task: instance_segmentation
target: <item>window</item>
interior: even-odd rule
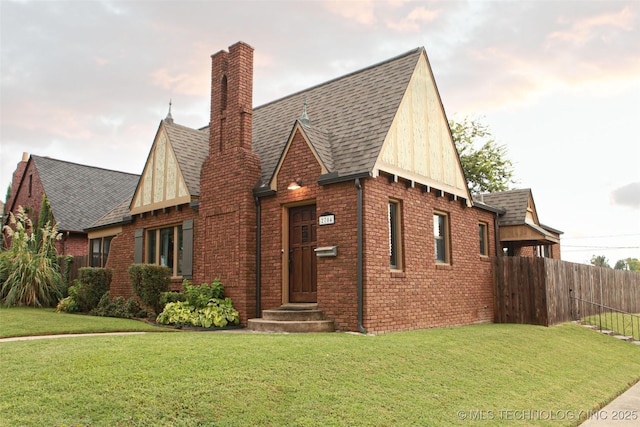
[[[182,225],[158,229],[147,230],[147,263],[156,264],[169,267],[172,271],[172,276],[182,276],[183,248],[183,236]]]
[[[90,267],[105,267],[107,262],[110,248],[110,243],[114,236],[108,236],[106,237],[98,238],[90,240]]]
[[[483,256],[488,256],[488,225],[485,223],[480,222],[478,227],[479,233],[480,255]]]
[[[394,270],[401,270],[402,268],[401,230],[400,211],[400,202],[395,200],[390,200],[388,204],[388,215],[389,237],[390,268]]]
[[[536,255],[540,257],[547,257],[547,258],[551,257],[550,246],[548,245],[540,245],[537,247],[537,251]]]
[[[174,230],[172,239],[169,238],[171,233],[163,233],[166,238],[166,245],[163,252],[167,265],[173,268],[173,274],[175,277],[180,276],[185,279],[192,279],[193,271],[193,253],[194,219],[189,219],[182,222],[182,224],[171,227],[166,227],[162,229]],[[134,231],[134,263],[141,263],[145,262],[152,263],[161,263],[157,260],[162,260],[160,253],[160,249],[162,246],[161,229],[147,229],[139,228]],[[171,259],[169,259],[169,248],[173,247],[173,254]],[[153,250],[148,248],[153,245]],[[174,245],[172,242],[178,242]]]
[[[449,256],[449,226],[448,215],[443,213],[435,213],[433,217],[434,219],[434,227],[435,259],[437,263],[450,263]]]

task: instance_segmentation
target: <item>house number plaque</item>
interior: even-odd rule
[[[335,223],[335,215],[331,213],[326,212],[319,216],[318,219],[318,223],[320,226],[327,225],[331,225]]]

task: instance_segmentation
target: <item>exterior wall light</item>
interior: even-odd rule
[[[302,187],[302,182],[301,178],[297,178],[289,184],[287,188],[289,190],[296,190]]]

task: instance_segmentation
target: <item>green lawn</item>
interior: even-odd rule
[[[77,314],[55,313],[55,309],[39,309],[24,307],[4,308],[3,306],[0,310],[0,338],[37,335],[44,335],[78,333],[141,331],[166,331],[172,329],[161,328],[136,320],[91,316]]]
[[[567,426],[578,424],[578,417],[600,407],[640,379],[640,347],[572,324],[549,327],[496,324],[395,333],[371,337],[340,333],[285,335],[209,332],[60,338],[55,340],[0,342],[0,425],[103,426],[307,426],[355,425],[359,426],[540,425]]]

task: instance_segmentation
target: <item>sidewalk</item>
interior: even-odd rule
[[[615,427],[640,426],[640,381],[600,410],[596,412],[586,421],[580,427]]]
[[[144,334],[147,332],[107,332],[105,333],[89,333],[67,334],[48,335],[30,336],[13,337],[5,338],[0,338],[0,342],[23,341],[35,340],[42,339],[50,339],[70,337],[102,336],[121,335],[135,335]]]

